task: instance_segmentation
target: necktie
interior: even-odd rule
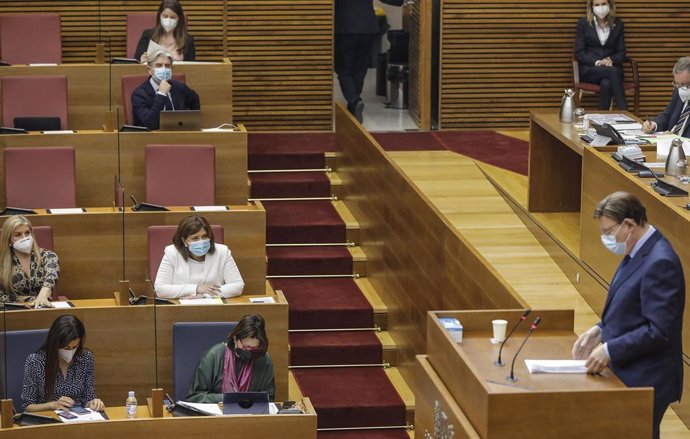
[[[621,262],[617,271],[614,277],[613,281],[611,285],[613,285],[619,277],[622,272],[631,259],[630,255],[626,255]]]
[[[683,111],[679,118],[679,119],[677,123],[674,127],[673,126],[672,133],[678,135],[682,135],[682,131],[685,124],[690,114],[690,106],[686,103]]]

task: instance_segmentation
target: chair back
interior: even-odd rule
[[[8,206],[30,209],[41,208],[72,208],[76,206],[75,152],[73,147],[28,147],[24,148],[5,148],[4,153],[4,178],[6,202]]]
[[[163,256],[164,250],[166,246],[172,244],[172,239],[177,227],[172,225],[161,225],[157,226],[149,226],[147,230],[148,252],[148,267],[150,280],[154,283]],[[220,225],[211,225],[216,243],[224,243],[224,228]]]
[[[122,104],[124,111],[125,123],[129,125],[133,124],[133,118],[131,97],[134,90],[151,77],[148,75],[123,75],[121,78],[122,100]],[[173,79],[177,81],[185,83],[186,79],[185,74],[173,74]]]
[[[49,250],[54,250],[53,233],[51,226],[33,226],[32,228],[36,241],[37,245],[41,248]]]
[[[0,55],[3,61],[13,64],[49,63],[62,64],[61,25],[60,15],[56,13],[20,13],[18,14],[0,14]]]
[[[203,354],[216,344],[225,341],[238,322],[178,322],[173,324],[173,373],[174,393],[173,397],[177,400],[182,400],[186,397],[195,371]]]
[[[5,360],[0,366],[0,393],[3,397],[5,395],[13,400],[14,407],[17,412],[21,412],[21,393],[23,385],[23,380],[24,368],[27,357],[38,350],[46,338],[48,333],[48,329],[29,330],[9,331],[5,333],[0,332],[0,352],[7,352]]]
[[[139,41],[144,31],[152,28],[156,25],[157,15],[155,12],[131,12],[126,14],[126,56],[134,59],[135,52]]]
[[[146,201],[150,203],[173,206],[215,205],[215,147],[211,145],[169,145],[146,145],[145,150],[145,175]]]
[[[46,117],[55,116],[59,117],[61,129],[68,129],[68,102],[67,77],[58,75],[43,75],[41,76],[8,76],[0,78],[0,90],[2,97],[2,106],[3,126],[13,127],[15,117],[23,117],[42,116]]]

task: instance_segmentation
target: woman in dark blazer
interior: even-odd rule
[[[626,58],[624,36],[624,28],[622,20],[616,17],[615,0],[587,0],[587,16],[578,19],[574,50],[574,54],[579,64],[580,81],[600,85],[599,103],[599,109],[609,109],[612,97],[617,108],[623,110],[627,108],[623,84],[622,64]]]
[[[149,42],[153,41],[161,46],[167,51],[172,54],[175,61],[195,61],[195,50],[194,39],[187,31],[187,24],[185,15],[179,0],[163,0],[160,4],[158,9],[156,25],[154,28],[144,30],[136,49],[134,58],[144,63],[148,62],[148,53]]]

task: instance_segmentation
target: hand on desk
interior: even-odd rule
[[[216,296],[220,295],[220,286],[208,284],[199,284],[196,289],[197,296],[205,297],[205,295]]]
[[[87,407],[88,408],[95,411],[102,411],[105,409],[105,405],[102,401],[102,400],[96,398],[88,402]]]
[[[642,123],[642,130],[646,133],[652,133],[656,131],[656,123],[646,120]]]
[[[595,346],[601,342],[601,329],[595,325],[578,337],[572,348],[572,355],[574,359],[579,360],[588,358],[592,352]]]
[[[39,293],[33,303],[34,308],[46,308],[53,307],[49,300],[50,290],[44,287]]]
[[[603,344],[595,349],[589,356],[585,365],[589,374],[598,374],[604,371],[608,365],[610,359],[605,348]]]
[[[49,405],[51,410],[70,410],[75,404],[74,400],[69,397],[65,396],[61,396],[58,400],[50,402]]]

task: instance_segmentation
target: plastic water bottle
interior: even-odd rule
[[[128,419],[136,418],[137,414],[137,400],[135,396],[135,391],[129,391],[127,400],[126,401],[126,415]]]

